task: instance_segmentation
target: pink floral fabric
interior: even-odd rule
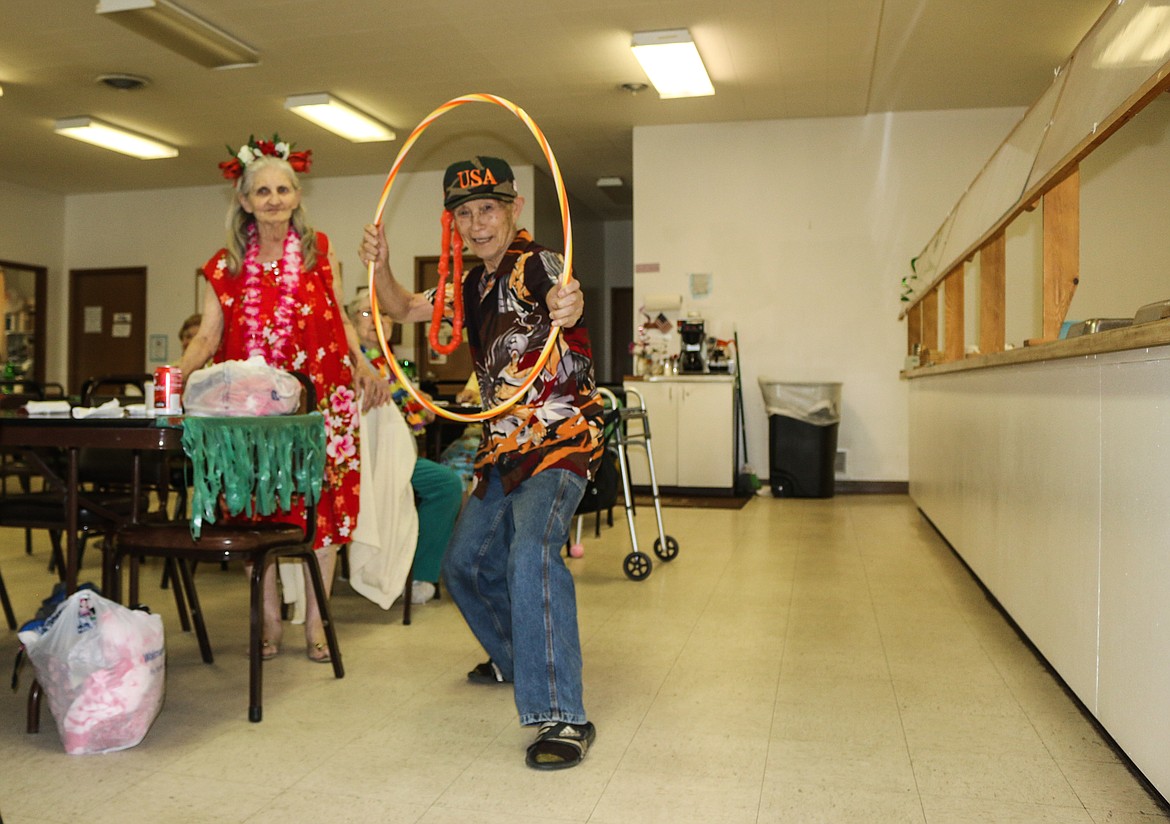
[[[323,233],[317,233],[317,264],[313,270],[301,273],[295,295],[297,307],[290,330],[278,329],[275,320],[281,295],[278,276],[281,263],[265,271],[260,290],[258,307],[260,311],[262,345],[266,362],[275,367],[303,372],[312,381],[318,396],[318,409],[324,417],[326,428],[326,458],[325,480],[317,510],[316,547],[348,543],[356,522],[359,505],[358,406],[342,319],[342,309],[336,305],[332,271],[328,259],[328,239]],[[224,334],[214,361],[247,359],[247,325],[243,316],[245,301],[245,275],[234,275],[226,270],[226,250],[222,249],[205,264],[202,271],[218,297],[224,316]],[[304,520],[303,511],[291,517],[280,516],[279,520]]]

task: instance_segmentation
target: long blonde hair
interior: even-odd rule
[[[234,275],[240,274],[246,250],[248,225],[255,222],[254,216],[244,210],[239,200],[239,195],[251,193],[256,173],[262,169],[274,166],[284,172],[295,190],[300,190],[300,182],[296,173],[288,162],[278,157],[267,155],[253,160],[246,165],[237,185],[226,219],[227,237],[227,270]],[[306,212],[302,203],[291,213],[290,224],[301,239],[302,269],[307,272],[315,267],[317,255],[316,232],[308,223]]]

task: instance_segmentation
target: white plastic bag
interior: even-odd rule
[[[288,372],[267,365],[262,357],[256,356],[246,360],[225,361],[193,372],[187,382],[183,400],[184,410],[187,415],[207,417],[259,416],[291,414],[299,407],[302,388],[299,380]]]
[[[165,650],[162,617],[122,606],[90,590],[80,590],[64,600],[42,628],[19,634],[45,694],[67,754],[103,753],[126,749],[141,742],[162,707],[165,684]]]

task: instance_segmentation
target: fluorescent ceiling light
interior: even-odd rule
[[[634,33],[631,45],[633,52],[662,99],[714,95],[714,90],[706,70],[688,30],[684,29]]]
[[[254,66],[259,63],[259,53],[252,47],[232,35],[168,0],[98,0],[97,13],[159,44],[208,68],[233,68]]]
[[[1145,6],[1137,11],[1120,31],[1108,38],[1108,44],[1093,63],[1097,66],[1131,67],[1162,64],[1170,53],[1170,6],[1164,5]],[[1122,10],[1115,8],[1113,20],[1120,20]]]
[[[178,155],[178,150],[174,147],[144,136],[122,129],[88,116],[61,119],[55,122],[54,131],[59,134],[141,159],[154,159],[174,157]]]
[[[617,176],[606,176],[597,179],[596,184],[599,188],[615,188],[623,186],[624,182],[622,178]]]
[[[290,96],[285,100],[285,108],[340,136],[357,143],[391,141],[397,137],[392,130],[372,117],[326,93],[315,93]]]

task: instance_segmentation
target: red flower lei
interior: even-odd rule
[[[252,222],[247,229],[247,244],[243,267],[245,276],[243,310],[246,327],[245,348],[249,357],[260,355],[272,366],[284,368],[288,365],[288,345],[292,330],[297,303],[295,296],[302,267],[300,238],[291,225],[285,238],[282,259],[274,274],[280,291],[272,321],[266,329],[259,318],[262,287],[262,266],[258,263],[259,245],[257,228]]]

